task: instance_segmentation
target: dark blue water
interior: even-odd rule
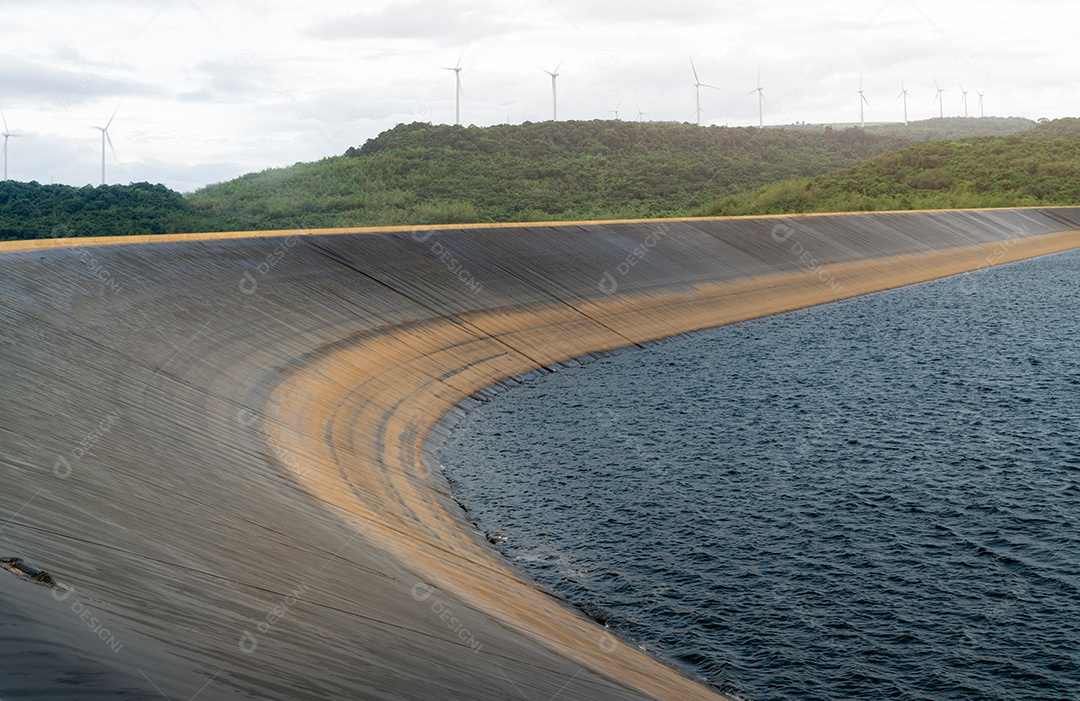
[[[1080,255],[1075,251],[706,332],[553,374],[508,392],[470,413],[444,447],[443,462],[458,497],[481,528],[524,570],[621,634],[716,687],[757,701],[828,699],[1080,699]]]

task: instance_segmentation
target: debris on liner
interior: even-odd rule
[[[57,582],[51,574],[46,571],[38,569],[28,564],[20,558],[16,557],[5,557],[0,559],[0,565],[20,577],[51,588],[67,588]]]

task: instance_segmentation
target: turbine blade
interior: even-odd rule
[[[6,121],[6,114],[5,116],[2,110],[0,110],[0,118],[2,118],[5,135],[9,130],[9,129],[8,125]]]
[[[119,160],[118,156],[111,140],[111,137],[106,129],[104,131],[110,150],[113,155],[115,160],[118,162]]]
[[[695,80],[695,84],[700,84],[699,76],[698,76],[691,54],[690,60]]]
[[[464,56],[465,50],[463,49],[458,59],[455,64],[455,69],[460,69],[461,67],[461,62]]]
[[[105,129],[107,130],[111,124],[115,117],[118,111],[120,106],[120,102],[118,101],[110,118],[106,124]]]

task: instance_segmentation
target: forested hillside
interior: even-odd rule
[[[206,215],[196,211],[182,195],[161,185],[141,183],[95,187],[73,187],[65,185],[43,185],[33,182],[1,181],[0,186],[0,240],[43,238],[57,238],[69,236],[104,236],[226,230],[230,227],[227,218]]]
[[[963,125],[938,125],[924,129],[920,123],[878,134],[860,130],[700,127],[689,124],[597,120],[531,123],[480,128],[421,124],[399,125],[339,157],[256,173],[199,190],[189,198],[199,210],[213,216],[240,220],[248,228],[331,227],[371,225],[658,217],[685,215],[722,196],[743,192],[787,178],[819,174],[856,163],[868,157],[925,139],[945,126],[959,134]],[[1021,130],[1032,125],[1028,120],[965,120],[973,134],[983,129]]]
[[[695,212],[700,215],[739,215],[784,213],[1052,205],[1074,205],[1080,203],[1080,119],[1062,119],[1041,123],[1031,131],[1007,136],[975,138],[956,142],[927,142],[876,156],[862,163],[824,175],[775,183],[750,192],[721,198]]]

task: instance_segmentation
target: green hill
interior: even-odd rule
[[[751,192],[722,197],[695,212],[699,215],[741,215],[840,211],[863,211],[1052,205],[1080,204],[1080,119],[1062,119],[1042,122],[1028,132],[1006,136],[974,138],[956,142],[938,141],[912,145],[894,152],[880,154],[862,163],[820,176],[793,179],[768,185]]]
[[[531,123],[480,128],[423,124],[399,125],[343,155],[248,175],[183,196],[163,186],[140,183],[122,186],[78,187],[0,181],[0,239],[383,225],[656,217],[791,207],[860,208],[907,205],[878,197],[900,193],[893,185],[876,185],[873,178],[896,175],[879,166],[883,154],[926,139],[1032,129],[1030,120],[989,118],[940,120],[844,129],[809,125],[765,128],[700,127],[689,124],[605,120]],[[955,183],[942,175],[950,144],[925,144],[926,159],[903,166],[904,183],[951,188]],[[808,178],[851,166],[856,198],[808,191]],[[1065,185],[1053,183],[1054,173],[1072,174],[1059,163],[1053,167],[1037,164],[1044,190]],[[1033,131],[1043,140],[1061,126],[1055,122]],[[1003,159],[1027,157],[1020,148]],[[880,157],[864,166],[855,165],[874,155]],[[971,179],[983,171],[969,171]],[[772,189],[758,189],[782,181]]]
[[[141,183],[122,185],[73,187],[65,185],[42,185],[36,182],[0,181],[0,240],[55,238],[70,236],[103,236],[225,230],[230,228],[225,220],[198,212],[182,195],[159,184]]]
[[[688,124],[598,120],[530,123],[480,128],[423,124],[399,125],[341,156],[252,174],[201,189],[188,197],[203,214],[242,222],[244,228],[335,227],[377,225],[659,217],[686,215],[713,200],[788,178],[824,173],[941,133],[941,123],[925,127],[918,123],[877,134],[861,130],[700,127]],[[1020,130],[1034,126],[1033,121],[989,118],[961,120],[962,125],[946,125],[954,133],[980,133],[981,129]]]

